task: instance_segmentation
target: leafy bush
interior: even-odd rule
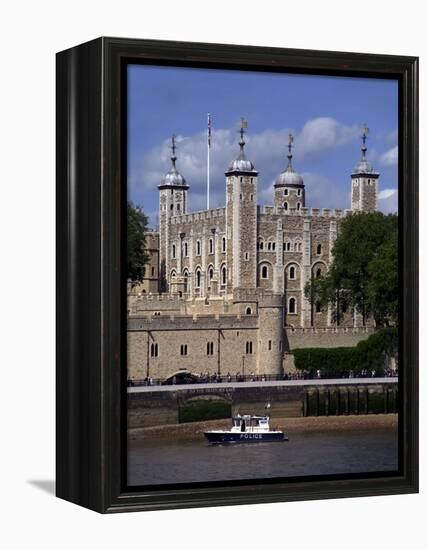
[[[310,376],[315,376],[319,369],[321,377],[339,377],[348,376],[350,370],[356,374],[364,370],[375,371],[377,375],[383,375],[387,358],[396,355],[398,346],[397,330],[393,328],[387,328],[378,331],[365,340],[361,341],[354,347],[320,348],[303,348],[294,350],[294,356],[296,369],[307,372]]]
[[[212,399],[196,399],[179,407],[179,423],[203,421],[207,420],[227,418],[231,418],[231,404],[222,400]]]

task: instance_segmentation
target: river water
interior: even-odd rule
[[[210,445],[203,440],[175,441],[131,441],[128,450],[128,485],[143,485],[230,480],[334,474],[342,474],[393,471],[398,469],[398,448],[397,431],[394,427],[368,430],[330,431],[311,433],[293,433],[288,441],[283,442],[222,445]]]

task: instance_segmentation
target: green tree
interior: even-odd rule
[[[398,265],[397,256],[397,215],[386,216],[379,212],[368,213],[357,212],[343,220],[333,250],[333,261],[326,275],[309,281],[305,288],[305,295],[312,303],[319,302],[323,307],[331,303],[335,312],[335,321],[339,324],[347,308],[352,307],[362,314],[364,323],[369,315],[373,315],[378,326],[396,322],[397,314]],[[387,274],[386,269],[390,270]]]
[[[145,271],[144,267],[147,263],[149,259],[146,249],[145,235],[147,230],[148,218],[143,212],[142,208],[129,202],[127,206],[127,277],[133,286],[143,281]]]

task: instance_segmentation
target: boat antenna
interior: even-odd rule
[[[269,416],[270,416],[271,403],[269,402],[267,402],[265,406],[266,412],[268,417]]]

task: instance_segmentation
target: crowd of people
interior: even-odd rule
[[[279,375],[254,374],[256,373],[245,374],[238,372],[233,375],[229,372],[225,374],[202,372],[198,375],[185,371],[176,374],[166,379],[155,379],[151,377],[147,377],[142,380],[128,380],[128,386],[147,386],[170,385],[193,384],[222,383],[259,382],[290,380],[301,380],[343,378],[373,378],[380,375],[374,370],[363,369],[360,371],[349,370],[340,376],[334,376],[323,374],[319,368],[316,372],[302,371],[285,372]],[[392,369],[386,368],[381,376],[388,377],[393,377],[397,376],[397,371]]]

